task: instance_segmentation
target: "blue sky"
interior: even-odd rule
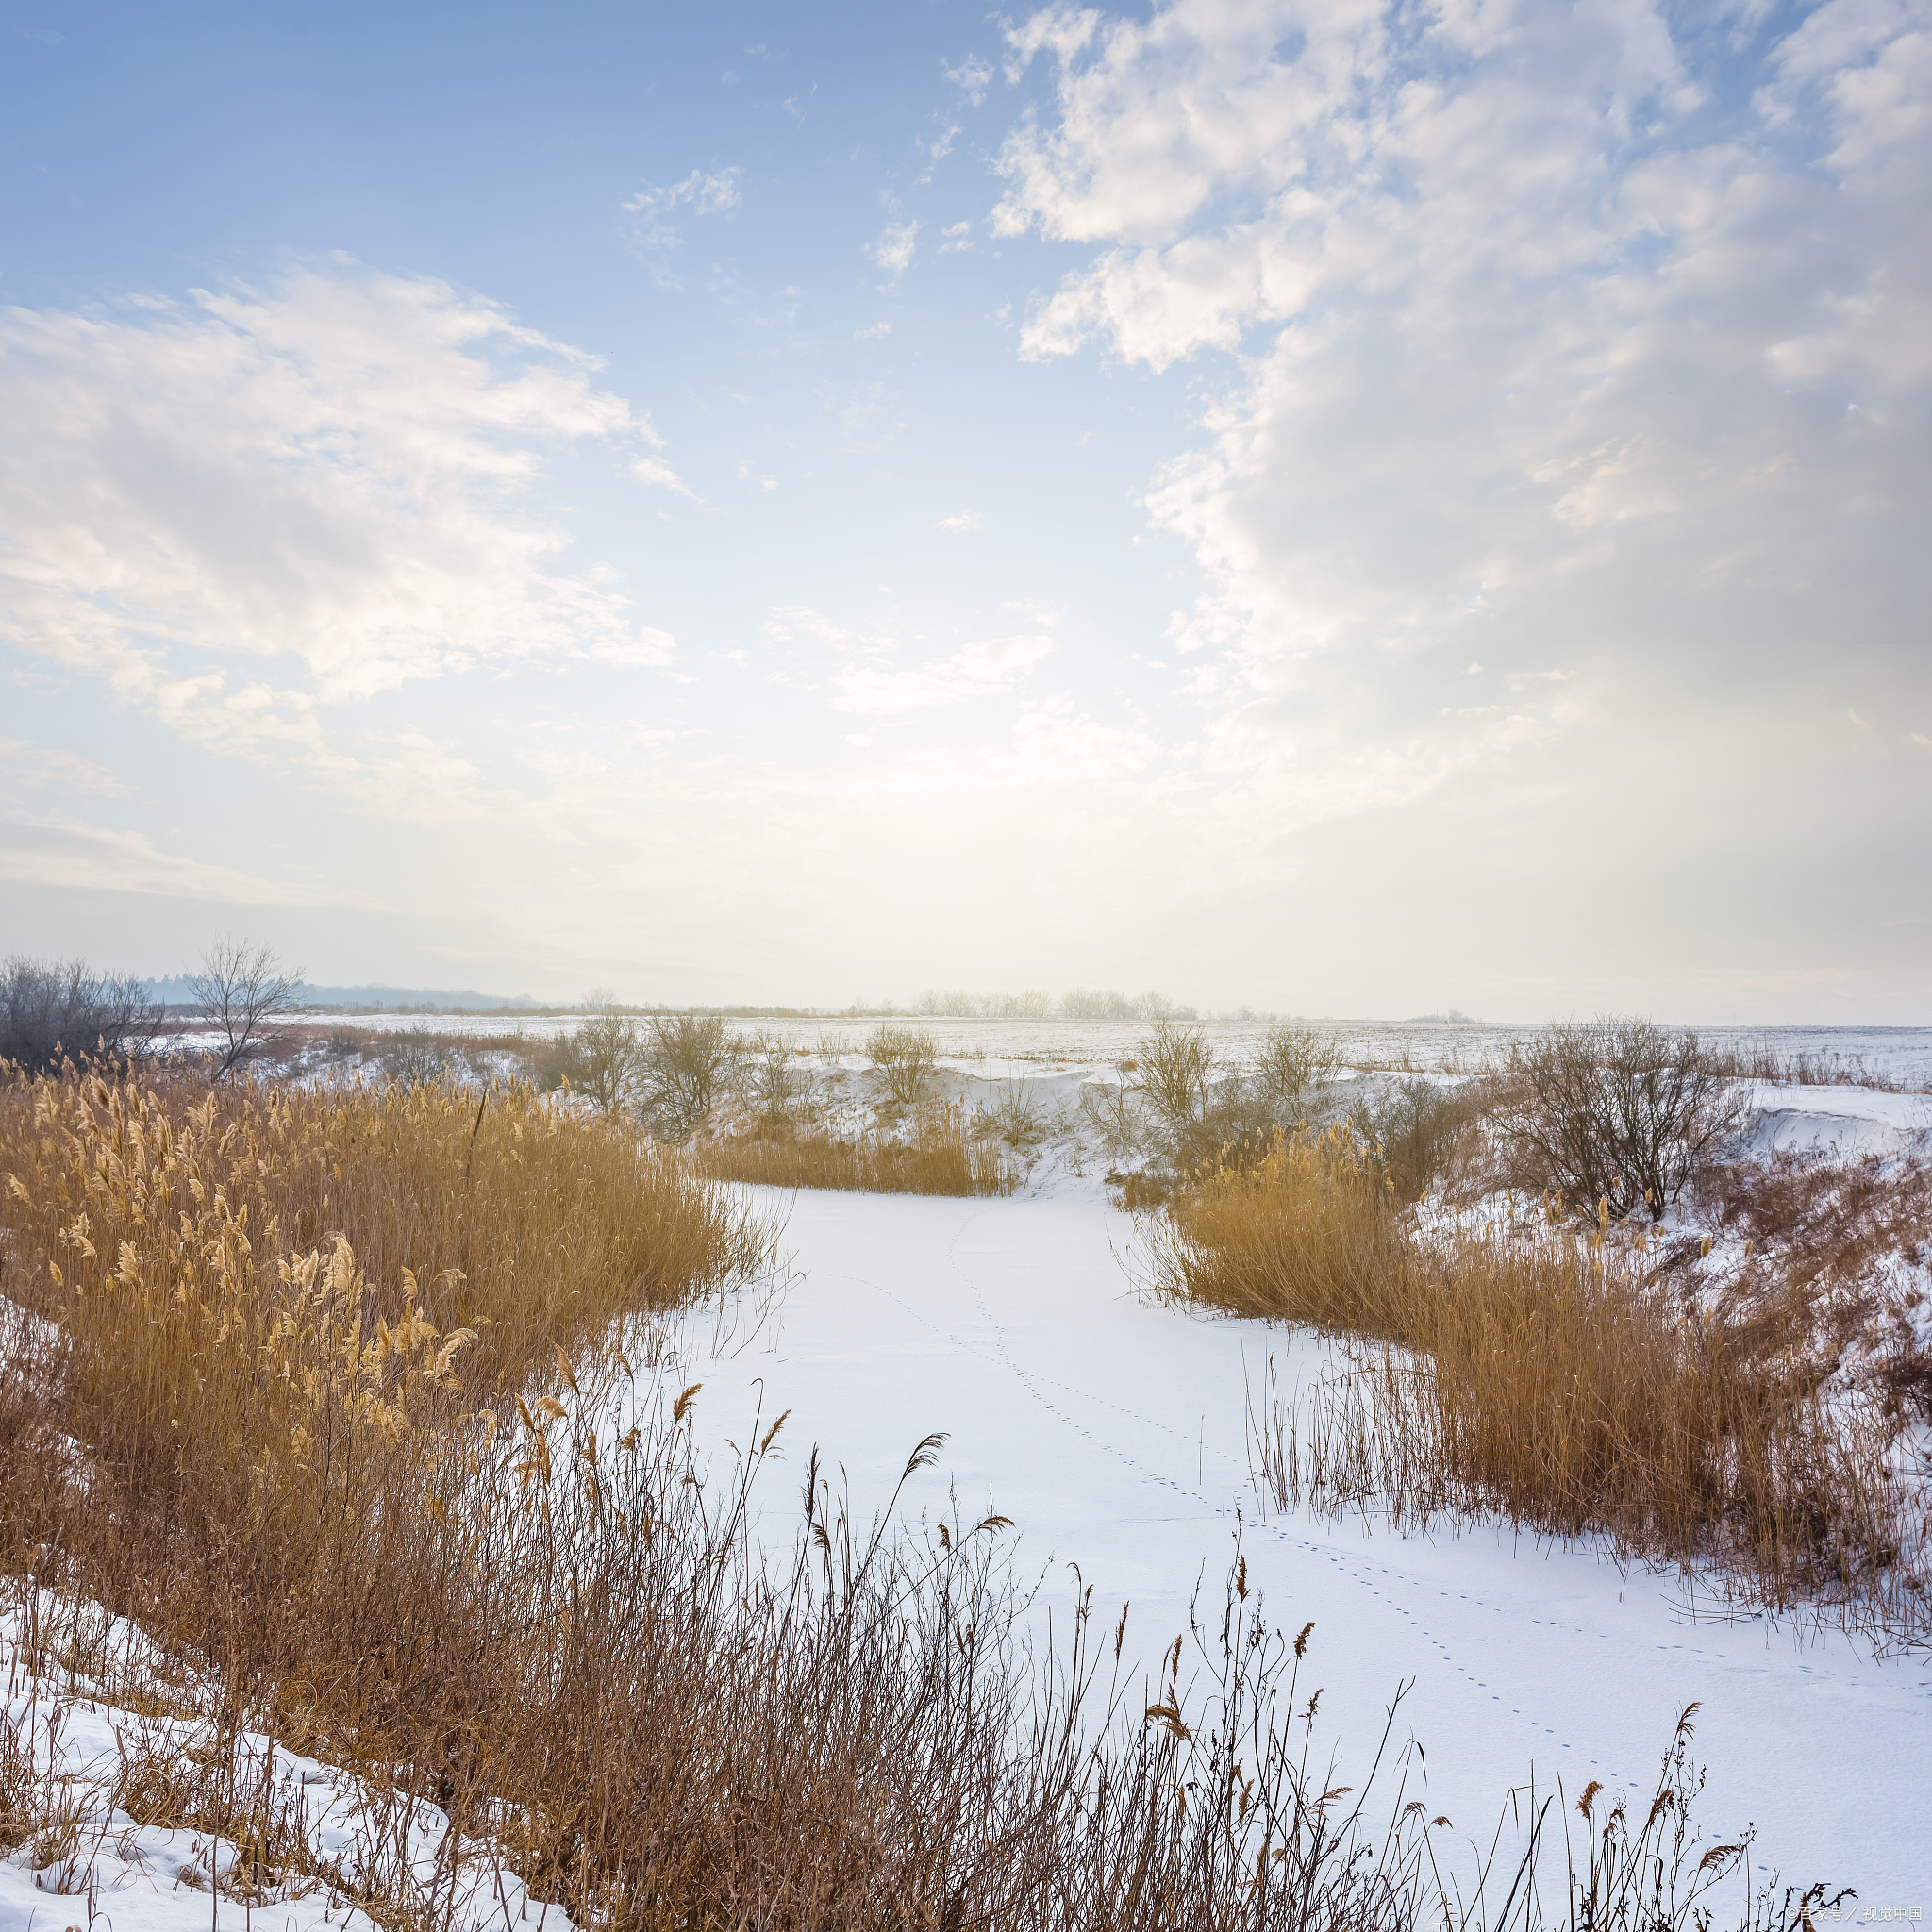
[[[1924,823],[1932,730],[1925,630],[1928,8],[1889,0],[1722,8],[1205,1],[1133,12],[915,8],[148,8],[8,5],[0,64],[0,905],[7,946],[165,973],[230,926],[271,939],[320,978],[832,1003],[946,985],[1155,985],[1202,1004],[1385,1015],[1447,1007],[1521,1018],[1624,1006],[1708,1020],[1932,1020]]]

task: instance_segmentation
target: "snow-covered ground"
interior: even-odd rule
[[[0,1658],[8,1724],[42,1828],[0,1853],[0,1932],[247,1932],[257,1916],[279,1932],[379,1932],[404,1913],[461,1932],[575,1932],[561,1907],[530,1898],[487,1838],[451,1840],[448,1819],[433,1804],[316,1760],[257,1730],[223,1733],[211,1723],[215,1688],[181,1674],[133,1627],[95,1607],[18,1588],[0,1613]],[[193,1815],[216,1799],[258,1820],[272,1876],[251,1883],[250,1854],[213,1830],[144,1823],[156,1794],[167,1791],[169,1816]]]
[[[795,1279],[765,1327],[717,1351],[693,1328],[684,1368],[701,1382],[700,1435],[719,1445],[786,1408],[794,1462],[813,1441],[848,1473],[861,1509],[888,1494],[913,1444],[930,1429],[948,1432],[940,1467],[914,1479],[913,1507],[941,1510],[952,1485],[965,1511],[1009,1514],[1016,1561],[1041,1581],[1040,1615],[1065,1619],[1079,1579],[1096,1586],[1096,1614],[1131,1603],[1129,1641],[1147,1666],[1185,1625],[1197,1581],[1211,1620],[1239,1539],[1277,1625],[1315,1624],[1309,1658],[1347,1782],[1364,1772],[1391,1697],[1412,1679],[1397,1725],[1426,1750],[1428,1807],[1485,1843],[1509,1790],[1560,1776],[1573,1796],[1588,1778],[1646,1798],[1678,1711],[1700,1702],[1696,1748],[1710,1769],[1699,1820],[1708,1834],[1759,1826],[1758,1857],[1791,1880],[1854,1885],[1863,1905],[1932,1905],[1931,1657],[1875,1661],[1863,1645],[1824,1628],[1729,1621],[1690,1608],[1676,1574],[1620,1570],[1596,1550],[1541,1545],[1491,1530],[1404,1539],[1378,1524],[1260,1514],[1244,1442],[1246,1398],[1272,1353],[1286,1383],[1316,1373],[1320,1344],[1259,1324],[1197,1317],[1138,1293],[1134,1223],[1087,1189],[1072,1185],[1038,1197],[971,1201],[810,1193],[763,1198],[784,1223]],[[767,1498],[771,1535],[789,1540],[793,1525],[789,1491]]]

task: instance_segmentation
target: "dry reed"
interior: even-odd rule
[[[974,1133],[965,1109],[957,1104],[920,1106],[897,1132],[872,1125],[845,1133],[789,1116],[767,1114],[735,1123],[717,1138],[699,1141],[691,1155],[698,1172],[708,1178],[778,1187],[964,1196],[1008,1194],[1018,1179],[1010,1160],[997,1141]]]
[[[1827,1402],[1790,1330],[1679,1311],[1645,1266],[1647,1245],[1547,1227],[1521,1237],[1452,1233],[1423,1242],[1405,1226],[1370,1160],[1344,1133],[1281,1140],[1257,1166],[1205,1173],[1154,1232],[1158,1277],[1166,1292],[1247,1315],[1306,1323],[1382,1343],[1347,1351],[1348,1372],[1310,1391],[1304,1413],[1291,1414],[1270,1393],[1255,1424],[1263,1478],[1277,1502],[1386,1508],[1401,1521],[1490,1513],[1559,1535],[1605,1534],[1623,1554],[1682,1564],[1714,1558],[1730,1586],[1771,1607],[1822,1602],[1900,1642],[1924,1632],[1932,1589],[1932,1544],[1887,1462],[1897,1426],[1865,1407]]]
[[[995,1557],[1003,1520],[937,1524],[929,1540],[858,1524],[808,1461],[798,1541],[774,1567],[750,1533],[754,1480],[776,1452],[782,1416],[714,1483],[691,1450],[692,1389],[634,1406],[632,1365],[591,1340],[626,1313],[691,1293],[757,1253],[757,1241],[708,1191],[597,1123],[498,1093],[475,1110],[446,1093],[218,1094],[86,1074],[9,1087],[0,1107],[0,1166],[8,1175],[0,1326],[0,1565],[29,1600],[36,1583],[136,1620],[164,1672],[123,1689],[159,1707],[202,1686],[217,1777],[137,1751],[116,1786],[153,1816],[224,1833],[245,1856],[208,1874],[211,1889],[264,1902],[305,1874],[301,1836],[276,1832],[239,1740],[251,1724],[365,1781],[385,1840],[434,1802],[454,1860],[479,1844],[581,1924],[625,1932],[677,1928],[1222,1928],[1416,1932],[1425,1921],[1485,1924],[1484,1896],[1454,1906],[1434,1883],[1426,1818],[1398,1791],[1385,1828],[1324,1786],[1295,1690],[1303,1647],[1271,1632],[1238,1569],[1221,1617],[1192,1630],[1208,1696],[1190,1696],[1177,1641],[1150,1703],[1103,1674],[1124,1655],[1080,1607],[1069,1650],[1035,1668],[1013,1630],[1018,1601]],[[361,1902],[400,1932],[447,1932],[459,1874],[395,1862],[357,1878]],[[75,1865],[86,1820],[33,1814],[12,1720],[0,1742],[0,1808]]]

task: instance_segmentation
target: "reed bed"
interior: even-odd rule
[[[964,1196],[1011,1193],[1019,1178],[1010,1158],[996,1140],[975,1133],[962,1105],[933,1104],[916,1108],[900,1130],[874,1125],[844,1132],[781,1113],[729,1123],[721,1134],[697,1141],[692,1158],[697,1172],[708,1178],[778,1187]]]
[[[1306,1644],[1274,1632],[1238,1566],[1219,1614],[1197,1619],[1139,1695],[1120,1678],[1124,1633],[1082,1603],[1065,1648],[1036,1659],[1015,1634],[1022,1597],[999,1560],[1004,1520],[861,1524],[808,1457],[795,1541],[773,1555],[750,1532],[754,1490],[783,1441],[779,1416],[720,1474],[693,1448],[696,1388],[644,1390],[621,1350],[625,1318],[700,1294],[758,1257],[758,1232],[708,1188],[595,1122],[511,1094],[224,1092],[82,1073],[8,1086],[1,1096],[0,1595],[36,1670],[131,1710],[100,1818],[42,1763],[53,1726],[0,1723],[0,1810],[8,1836],[46,1841],[52,1883],[80,1891],[120,1813],[225,1839],[238,1856],[208,1863],[211,1891],[262,1910],[322,1885],[399,1932],[451,1932],[460,1903],[526,1894],[609,1932],[735,1928],[1275,1928],[1484,1926],[1595,1910],[1579,1883],[1541,1914],[1533,1870],[1505,1861],[1492,1885],[1452,1898],[1395,1755],[1343,1805],[1297,1689]],[[1723,1885],[1737,1924],[1790,1932],[1793,1908],[1752,1893],[1740,1845],[1705,1859],[1657,1836],[1661,1807],[1607,1827],[1647,1925],[1704,1924]],[[354,1783],[365,1859],[335,1864],[278,1799],[271,1735]],[[117,1649],[90,1603],[135,1626]],[[425,1830],[431,1804],[455,1828]]]
[[[1920,1641],[1932,1623],[1932,1553],[1914,1487],[1890,1469],[1898,1427],[1874,1407],[1827,1400],[1792,1325],[1707,1317],[1676,1304],[1648,1267],[1648,1244],[1557,1224],[1511,1234],[1451,1232],[1422,1241],[1397,1212],[1369,1157],[1345,1135],[1283,1137],[1258,1164],[1207,1171],[1154,1230],[1158,1283],[1167,1294],[1248,1315],[1308,1324],[1348,1336],[1341,1370],[1291,1401],[1270,1387],[1252,1424],[1260,1475],[1278,1507],[1374,1507],[1407,1523],[1489,1515],[1561,1536],[1605,1535],[1625,1556],[1688,1566],[1707,1558],[1748,1601],[1774,1607],[1819,1603],[1896,1642]]]

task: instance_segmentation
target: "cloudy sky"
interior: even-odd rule
[[[1932,1022],[1932,0],[1653,5],[1628,0],[1237,0],[989,14],[976,5],[126,6],[6,0],[0,74],[0,945],[174,973],[220,928],[269,939],[317,979],[837,1004],[944,986],[1150,986],[1204,1005],[1392,1016],[1455,1007],[1511,1019],[1630,1008],[1685,1020]]]

